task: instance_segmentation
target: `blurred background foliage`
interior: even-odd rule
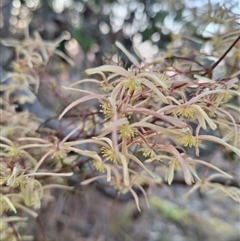
[[[169,42],[179,39],[179,33],[190,41],[193,46],[197,49],[201,48],[203,42],[209,41],[215,35],[215,46],[218,41],[217,37],[228,31],[228,28],[232,30],[238,30],[236,15],[239,9],[239,4],[238,0],[214,0],[210,1],[204,0],[143,0],[139,1],[135,0],[104,0],[100,1],[96,0],[1,0],[0,29],[0,37],[7,37],[22,38],[25,31],[38,31],[43,39],[51,40],[59,36],[63,31],[67,31],[71,33],[72,39],[59,47],[65,52],[71,49],[73,57],[77,54],[77,43],[78,43],[84,55],[83,65],[92,65],[96,66],[102,64],[102,57],[111,51],[112,46],[116,40],[120,41],[127,49],[131,49],[133,44],[137,46],[140,52],[147,58],[158,55],[160,50],[166,50]],[[2,62],[7,61],[2,58]],[[186,48],[181,51],[187,51]]]

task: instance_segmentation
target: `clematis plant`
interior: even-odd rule
[[[32,240],[35,238],[30,235],[22,235],[22,229],[26,224],[28,218],[25,216],[29,215],[35,218],[38,216],[39,209],[46,203],[46,191],[52,188],[59,188],[68,190],[72,190],[72,187],[64,185],[63,180],[72,175],[73,171],[65,172],[60,172],[55,169],[47,169],[43,162],[49,157],[58,160],[65,157],[68,150],[63,148],[57,140],[56,135],[49,136],[52,132],[41,127],[41,135],[38,131],[39,127],[39,120],[29,112],[16,112],[17,105],[30,104],[37,102],[36,94],[40,83],[39,72],[46,68],[50,57],[55,53],[62,57],[72,65],[71,60],[56,48],[60,42],[69,38],[70,34],[65,32],[55,41],[44,41],[37,32],[33,36],[26,36],[24,40],[0,39],[1,44],[14,48],[15,52],[15,58],[10,65],[11,67],[11,72],[7,72],[0,67],[0,112],[1,116],[0,121],[0,129],[1,131],[0,142],[0,234],[1,240]],[[43,133],[48,133],[49,139],[43,138]],[[50,179],[54,179],[54,183],[49,183]],[[62,147],[59,149],[58,144]]]
[[[120,43],[116,41],[116,46],[126,55],[132,64],[128,69],[124,63],[107,63],[99,67],[87,69],[86,74],[90,76],[64,88],[71,92],[80,92],[82,97],[69,104],[59,117],[60,121],[70,110],[80,118],[75,121],[74,126],[66,130],[62,136],[52,130],[39,127],[39,120],[28,112],[17,113],[14,103],[30,105],[38,101],[33,93],[38,91],[40,78],[39,73],[45,69],[49,59],[54,53],[62,57],[71,65],[71,60],[55,48],[61,41],[69,39],[69,34],[64,33],[55,41],[45,41],[37,34],[20,41],[10,40],[0,40],[6,46],[14,47],[16,58],[11,65],[12,71],[1,79],[0,109],[1,113],[0,125],[1,129],[0,146],[0,184],[1,188],[0,197],[0,236],[7,240],[29,240],[33,238],[26,235],[20,237],[18,230],[27,219],[23,217],[26,213],[36,218],[48,195],[49,188],[74,189],[64,184],[64,180],[81,170],[82,185],[88,185],[93,182],[98,182],[117,191],[118,195],[131,193],[140,212],[139,191],[143,194],[148,205],[146,187],[162,184],[172,185],[179,177],[182,182],[192,186],[186,197],[196,190],[221,192],[239,203],[239,189],[214,182],[219,177],[229,182],[237,175],[231,170],[221,169],[218,165],[202,159],[202,154],[208,146],[218,145],[230,163],[240,156],[240,136],[239,109],[236,103],[240,98],[238,72],[234,73],[236,67],[232,68],[229,74],[224,78],[216,80],[212,77],[213,70],[224,58],[239,40],[239,36],[209,69],[195,60],[176,56],[174,46],[168,50],[165,57],[146,62],[135,48],[136,57],[132,54]],[[77,113],[73,108],[93,99],[99,104]],[[87,83],[97,86],[92,90],[86,90],[81,87]],[[208,168],[209,174],[201,172],[201,167]],[[69,160],[73,155],[77,160]],[[202,69],[195,70],[196,65]],[[175,61],[178,57],[182,61]]]
[[[85,79],[65,88],[71,91],[78,91],[86,94],[71,104],[61,113],[59,120],[72,108],[84,102],[94,99],[99,101],[99,108],[104,117],[103,121],[98,125],[98,133],[90,139],[67,143],[71,145],[80,145],[90,143],[89,151],[95,153],[90,155],[85,150],[81,150],[82,154],[92,158],[92,166],[96,171],[96,175],[81,183],[88,184],[99,179],[105,178],[108,183],[119,190],[127,190],[131,192],[139,209],[139,203],[135,193],[133,193],[132,186],[140,186],[144,183],[163,183],[161,168],[165,170],[165,179],[170,185],[174,180],[175,170],[181,170],[186,184],[191,185],[197,180],[197,184],[205,179],[196,170],[196,166],[206,166],[229,179],[233,178],[232,175],[205,161],[192,159],[187,152],[192,148],[196,149],[195,154],[201,157],[201,149],[204,149],[205,142],[212,142],[218,144],[240,156],[239,145],[239,124],[236,118],[237,110],[228,103],[232,96],[239,98],[240,94],[237,88],[238,78],[231,78],[223,84],[197,74],[193,79],[175,74],[168,75],[170,69],[162,71],[157,68],[157,62],[148,63],[140,62],[117,41],[116,46],[127,56],[132,63],[131,67],[127,69],[118,65],[105,65],[85,70],[87,75],[99,75],[99,79]],[[82,90],[81,83],[89,82],[96,84],[96,89],[102,90],[102,93]],[[139,179],[131,179],[132,173],[138,173]],[[226,135],[219,137],[216,132],[217,129]],[[184,88],[177,88],[183,84]],[[75,148],[70,150],[78,152]],[[137,183],[140,179],[145,181]]]

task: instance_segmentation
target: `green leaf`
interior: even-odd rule
[[[76,27],[73,31],[73,38],[75,38],[81,46],[84,51],[84,52],[88,52],[92,46],[92,45],[96,43],[96,40],[92,37],[84,32],[80,29],[76,29]]]

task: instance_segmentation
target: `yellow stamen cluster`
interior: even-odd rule
[[[27,81],[25,81],[24,75],[20,74],[16,74],[14,77],[14,79],[18,82],[16,83],[23,84],[27,84]]]
[[[178,136],[177,136],[176,140],[177,142],[185,147],[189,146],[190,147],[194,146],[195,147],[200,145],[201,144],[201,140],[200,140],[196,137],[191,135],[191,133],[189,132],[187,133],[183,133]]]
[[[113,149],[109,149],[105,147],[102,147],[101,150],[102,156],[108,161],[114,162],[116,165],[118,162],[116,155],[116,154]]]
[[[166,84],[168,89],[171,87],[171,81],[169,77],[170,76],[165,75],[167,74],[160,73],[156,76],[158,76],[158,78]],[[162,85],[157,85],[159,87]]]
[[[5,195],[0,194],[0,214],[1,216],[4,212],[13,211],[16,213],[17,212],[13,204],[9,198]]]
[[[101,89],[105,92],[110,92],[113,88],[113,86],[105,82],[104,81],[101,85]]]
[[[12,64],[11,64],[14,71],[14,72],[21,73],[25,70],[27,69],[26,63],[13,61]]]
[[[196,116],[197,112],[196,108],[195,108],[191,106],[187,106],[187,107],[180,108],[174,111],[174,114],[178,115],[176,116],[181,116],[187,118],[192,118]]]
[[[93,164],[93,165],[97,171],[105,173],[103,172],[105,172],[105,168],[104,163],[98,161],[94,161]]]
[[[122,80],[122,84],[124,88],[128,89],[128,91],[129,93],[138,92],[142,90],[141,81],[135,77],[129,77],[131,78],[124,79]]]
[[[9,157],[18,158],[22,156],[22,152],[16,148],[12,147],[14,148],[11,148],[8,152],[7,156]]]
[[[102,111],[104,115],[106,120],[110,119],[111,120],[113,119],[114,115],[114,114],[111,104],[108,102],[100,101],[101,103],[101,109],[102,107],[101,113]]]
[[[131,126],[127,124],[119,127],[119,132],[121,135],[123,139],[129,139],[133,137],[134,137],[135,133],[136,133],[136,129],[131,127],[129,127]]]
[[[155,152],[150,147],[146,146],[143,147],[139,150],[143,152],[143,156],[146,157],[148,157],[152,159],[153,160],[160,160],[159,156],[158,158]]]
[[[2,161],[2,162],[0,166],[0,185],[6,184],[6,183],[8,179],[11,174],[11,170],[8,166],[7,163]]]
[[[179,170],[177,169],[181,168],[181,163],[180,165],[179,161],[176,161],[178,160],[174,158],[174,159],[169,162],[169,166],[171,166],[171,163],[173,165],[174,169],[175,170]]]
[[[52,156],[51,154],[52,159],[62,160],[63,159],[68,155],[66,154],[70,151],[63,149],[58,149],[60,150],[55,150],[52,154]]]

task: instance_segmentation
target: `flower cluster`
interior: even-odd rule
[[[121,192],[131,191],[140,211],[138,198],[132,187],[137,187],[145,193],[141,186],[144,183],[156,183],[163,182],[164,177],[161,176],[161,170],[165,170],[165,179],[170,185],[174,178],[174,173],[178,170],[182,171],[186,184],[191,185],[197,180],[202,180],[196,172],[196,165],[205,165],[219,172],[227,178],[232,178],[232,176],[207,162],[189,159],[187,148],[195,148],[196,156],[200,155],[200,148],[204,148],[206,142],[217,143],[240,157],[239,144],[239,124],[237,120],[238,110],[229,102],[230,96],[239,98],[240,94],[237,88],[238,78],[229,78],[224,84],[196,74],[193,79],[175,73],[171,68],[161,72],[156,66],[158,62],[148,63],[141,63],[117,41],[116,46],[121,49],[134,65],[128,69],[114,65],[106,65],[86,70],[87,75],[98,74],[102,80],[94,80],[96,88],[106,90],[101,94],[89,92],[83,97],[70,104],[59,117],[60,119],[73,107],[91,99],[96,99],[100,101],[99,107],[104,115],[103,125],[99,125],[97,136],[85,141],[76,141],[74,145],[85,143],[91,143],[92,149],[88,152],[84,151],[93,161],[93,168],[100,174],[82,182],[82,184],[87,184],[98,179],[105,177],[110,184]],[[216,132],[217,128],[224,136],[218,136]],[[76,84],[80,84],[88,80],[81,80]],[[73,86],[68,89],[73,91]],[[206,134],[201,134],[204,130]]]
[[[15,52],[15,58],[13,62],[12,60],[11,67],[12,71],[7,74],[9,75],[3,76],[1,74],[1,81],[0,85],[1,89],[4,93],[5,99],[8,100],[11,98],[11,102],[17,102],[23,104],[27,102],[32,103],[35,99],[35,95],[31,92],[37,93],[39,86],[39,73],[45,68],[48,63],[50,57],[54,54],[56,54],[65,59],[68,63],[73,64],[71,60],[65,55],[60,51],[56,49],[59,43],[70,38],[70,34],[68,32],[64,32],[59,38],[52,42],[43,40],[37,31],[35,32],[33,37],[29,36],[22,40],[4,39],[0,39],[0,43],[4,45],[9,47],[13,47]]]
[[[27,112],[18,113],[12,103],[23,104],[27,102],[34,102],[36,96],[32,93],[38,90],[39,83],[38,74],[46,65],[52,54],[56,53],[71,63],[69,59],[56,49],[59,42],[69,37],[66,33],[54,42],[48,42],[41,39],[37,33],[33,38],[28,37],[23,41],[1,40],[1,43],[15,48],[16,58],[12,65],[12,72],[1,79],[0,113],[1,117],[0,157],[1,161],[0,170],[0,236],[5,240],[31,240],[30,236],[21,236],[19,232],[27,220],[24,213],[37,217],[37,212],[46,198],[46,192],[53,187],[58,188],[73,189],[64,185],[62,177],[71,176],[78,163],[67,158],[73,154],[85,160],[78,165],[90,164],[83,167],[86,178],[80,184],[85,185],[102,179],[121,194],[131,193],[140,212],[139,198],[136,189],[142,192],[147,202],[147,194],[143,186],[149,186],[166,183],[170,185],[174,182],[177,172],[187,185],[193,185],[187,195],[198,189],[203,190],[217,190],[229,196],[235,201],[239,201],[239,189],[221,185],[211,182],[216,177],[233,179],[234,173],[223,170],[207,161],[201,160],[201,153],[212,143],[217,144],[230,157],[240,156],[240,136],[239,109],[236,104],[240,97],[238,73],[231,73],[223,79],[216,81],[211,77],[213,68],[206,68],[195,60],[191,62],[186,58],[181,57],[182,63],[172,63],[167,59],[156,59],[149,63],[145,62],[137,52],[141,62],[127,50],[121,43],[117,42],[116,46],[128,57],[133,65],[127,69],[120,65],[108,64],[86,70],[86,74],[100,77],[96,79],[83,79],[64,89],[71,91],[77,91],[83,93],[83,97],[69,104],[59,117],[61,120],[65,114],[76,106],[94,99],[99,101],[99,105],[91,107],[85,114],[77,113],[81,120],[71,131],[61,138],[53,131],[45,128],[39,128],[39,122],[33,115]],[[96,92],[81,89],[81,84],[89,82],[96,85]],[[200,170],[202,166],[207,167],[211,170],[210,176],[204,176]],[[198,71],[190,69],[193,64],[203,67]],[[71,138],[78,133],[82,133],[79,139]],[[169,59],[174,62],[176,56]],[[192,148],[196,154],[193,158]]]
[[[33,240],[33,236],[21,234],[27,223],[28,215],[36,218],[43,202],[47,201],[48,193],[50,188],[60,188],[72,190],[72,188],[65,185],[63,177],[71,176],[73,172],[59,172],[59,166],[62,167],[61,160],[65,157],[68,152],[67,148],[60,142],[51,130],[41,128],[41,132],[39,132],[39,122],[35,116],[26,111],[17,113],[15,103],[19,104],[32,103],[37,99],[33,92],[37,92],[39,84],[38,71],[45,67],[48,62],[50,56],[55,53],[59,54],[63,57],[65,56],[56,50],[56,48],[60,41],[67,38],[66,33],[54,42],[47,42],[42,40],[37,33],[33,38],[29,37],[21,41],[9,40],[0,40],[3,45],[14,47],[16,55],[15,59],[12,63],[12,72],[6,73],[0,69],[1,80],[0,85],[1,90],[0,103],[0,128],[1,132],[0,141],[0,234],[1,240],[11,241],[24,240]],[[51,162],[56,162],[55,168],[49,170],[43,163],[48,157],[51,158]],[[53,182],[49,181],[49,177],[55,178]]]

